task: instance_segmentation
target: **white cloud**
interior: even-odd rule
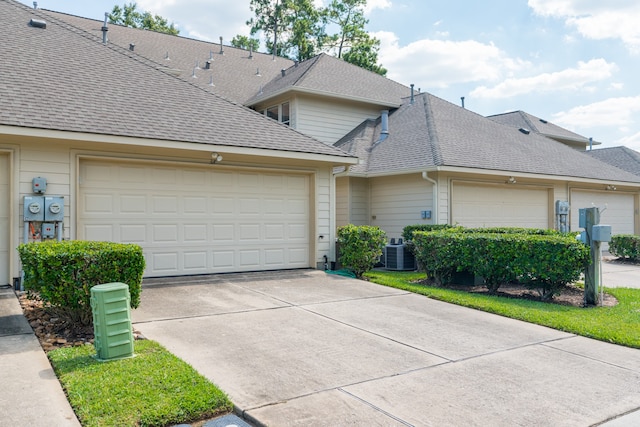
[[[529,0],[528,5],[538,15],[564,19],[566,24],[575,28],[584,37],[592,39],[621,39],[631,51],[636,53],[640,52],[640,8],[640,3],[636,0],[618,0],[614,2],[575,0]]]
[[[368,0],[366,6],[364,10],[365,14],[370,14],[373,10],[380,9],[384,9],[391,8],[393,3],[389,0]]]
[[[640,131],[632,135],[625,137],[622,138],[616,141],[615,142],[616,145],[623,145],[635,150],[640,151]]]
[[[371,34],[382,41],[379,56],[379,62],[389,70],[388,77],[406,84],[413,83],[425,89],[432,88],[445,88],[452,84],[486,81],[497,81],[509,73],[529,66],[529,62],[508,57],[504,52],[492,44],[484,44],[473,40],[457,41],[426,39],[415,41],[405,46],[400,46],[398,37],[394,33],[388,32],[378,32]]]
[[[509,78],[491,88],[484,86],[479,87],[471,92],[472,96],[487,98],[506,98],[518,95],[536,92],[550,92],[572,90],[583,90],[592,91],[595,89],[586,85],[607,79],[611,77],[613,72],[617,70],[616,64],[610,63],[603,59],[594,59],[587,62],[579,61],[576,68],[570,68],[557,72],[540,74],[536,76],[520,78]]]
[[[622,127],[635,124],[640,123],[640,95],[633,97],[624,97],[612,98],[586,105],[578,106],[564,112],[559,112],[554,115],[554,122],[571,128],[587,128],[611,126]]]

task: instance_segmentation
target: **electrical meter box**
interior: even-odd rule
[[[24,221],[44,221],[44,214],[45,210],[44,203],[44,196],[24,196]]]
[[[64,198],[60,196],[46,196],[44,199],[44,216],[46,221],[51,222],[62,222],[64,218]]]
[[[39,177],[34,177],[32,181],[32,189],[33,193],[38,194],[42,194],[46,192],[47,182],[45,178]]]
[[[579,227],[582,228],[586,228],[586,214],[587,210],[586,208],[583,208],[579,209]]]
[[[592,229],[592,240],[602,242],[610,242],[612,233],[610,225],[598,224],[600,225],[594,225]]]
[[[561,215],[568,215],[570,207],[569,203],[570,202],[557,200],[556,203],[556,214]]]
[[[130,310],[130,295],[128,285],[123,283],[108,283],[94,286],[90,289],[92,313],[94,324],[94,345],[96,352],[96,358],[101,361],[133,357],[133,337]]]

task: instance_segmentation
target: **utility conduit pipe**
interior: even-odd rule
[[[433,197],[432,204],[432,218],[433,224],[438,224],[438,182],[435,180],[430,178],[427,171],[422,171],[422,178],[427,181],[433,185],[433,189],[432,193]]]

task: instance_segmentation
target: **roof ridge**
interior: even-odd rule
[[[541,133],[539,130],[530,119],[529,116],[534,117],[536,116],[532,116],[528,113],[521,110],[518,110],[518,112],[526,123],[529,125],[530,130],[531,130],[537,133]]]
[[[319,60],[319,58],[325,53],[321,53],[307,60],[309,61],[313,61],[301,74],[290,86],[295,86],[300,82],[302,82],[305,77],[306,77],[310,70],[316,66]],[[290,67],[288,68],[295,67],[295,64]]]
[[[424,92],[423,101],[423,105],[425,112],[427,130],[430,142],[434,164],[438,166],[443,164],[443,160],[442,151],[440,146],[440,142],[438,138],[434,119],[428,92]]]

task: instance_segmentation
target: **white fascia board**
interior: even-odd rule
[[[7,126],[0,125],[0,135],[10,135],[26,137],[56,139],[63,140],[139,146],[207,152],[218,152],[222,154],[233,154],[274,158],[281,158],[322,162],[330,163],[337,166],[342,165],[353,165],[358,163],[358,158],[353,156],[345,156],[288,151],[243,147],[228,145],[218,145],[202,143],[140,138],[77,132]]]
[[[361,97],[356,97],[343,95],[333,92],[323,91],[297,87],[287,87],[262,98],[258,99],[253,102],[245,104],[246,107],[251,107],[274,98],[276,98],[288,92],[315,95],[337,99],[359,102],[390,108],[399,108],[402,103],[387,103],[377,100]]]

